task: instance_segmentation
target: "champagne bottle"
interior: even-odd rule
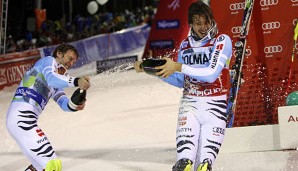
[[[71,98],[71,100],[75,105],[79,105],[83,104],[83,101],[86,100],[86,90],[81,90],[79,87],[73,94]]]
[[[153,58],[149,58],[145,60],[140,64],[140,68],[144,70],[144,72],[150,75],[155,75],[156,72],[160,72],[162,70],[160,69],[155,69],[155,67],[164,65],[166,62],[166,60],[164,59]]]
[[[71,110],[76,111],[77,106],[83,104],[83,103],[86,99],[86,90],[82,90],[80,88],[76,89],[76,90],[71,97],[71,99],[69,101],[68,105]]]

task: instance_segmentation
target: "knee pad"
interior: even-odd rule
[[[172,167],[172,171],[190,171],[192,167],[193,162],[191,160],[184,158],[179,160],[178,160],[174,166]]]
[[[62,170],[62,166],[61,161],[60,159],[53,159],[49,161],[48,162],[46,165],[45,171],[60,171]]]

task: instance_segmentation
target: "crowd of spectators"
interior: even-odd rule
[[[85,17],[78,15],[73,18],[71,22],[66,22],[62,19],[54,21],[48,19],[43,22],[41,26],[40,30],[33,32],[28,32],[24,33],[25,37],[19,40],[15,40],[11,35],[8,36],[6,42],[6,53],[18,52],[41,47],[47,46],[79,40],[100,34],[109,33],[115,32],[124,29],[140,25],[146,23],[151,25],[153,19],[156,11],[155,7],[147,6],[143,9],[138,8],[134,11],[125,10],[124,12],[116,13],[109,12],[99,13],[91,16]]]

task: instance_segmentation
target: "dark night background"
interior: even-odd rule
[[[36,0],[8,0],[7,31],[7,35],[12,35],[16,39],[23,37],[27,29],[27,21],[28,17],[35,17],[34,10],[36,7]],[[102,6],[100,4],[97,13],[106,12],[106,11],[116,13],[125,11],[126,8],[130,11],[136,10],[138,8],[142,9],[146,6],[150,5],[153,6],[157,6],[158,0],[110,0]],[[69,0],[40,0],[42,8],[47,10],[47,19],[54,20],[58,20],[63,18],[63,12],[67,22],[69,18]],[[90,15],[87,10],[87,5],[91,0],[72,0],[73,5],[72,14],[72,18],[79,14],[85,17]]]

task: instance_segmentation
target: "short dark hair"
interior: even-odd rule
[[[192,24],[193,20],[193,16],[196,15],[198,15],[203,17],[207,20],[206,21],[210,22],[214,20],[213,13],[210,7],[206,4],[199,0],[195,2],[190,5],[188,9],[188,24]]]
[[[55,58],[57,57],[57,53],[60,52],[64,54],[69,50],[75,51],[73,52],[76,54],[77,58],[79,58],[79,54],[77,50],[74,46],[67,44],[61,44],[57,46],[53,52],[53,57]]]

